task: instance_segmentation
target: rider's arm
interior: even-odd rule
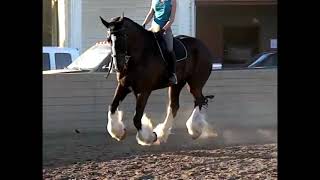
[[[171,1],[172,5],[171,13],[169,21],[167,22],[163,28],[165,31],[170,28],[173,23],[175,19],[176,7],[176,0],[173,0]]]
[[[151,7],[142,25],[144,26],[144,25],[148,24],[151,20],[154,14],[154,12],[153,7]]]

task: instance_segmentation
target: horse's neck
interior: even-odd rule
[[[145,58],[142,58],[149,52],[158,48],[155,38],[152,32],[146,30],[141,27],[137,24],[133,22],[128,21],[127,28],[130,29],[128,36],[130,43],[129,48],[128,46],[128,51],[130,51],[130,55],[132,56],[134,60],[133,61],[137,64],[144,63],[145,65]],[[146,52],[144,51],[148,48],[148,52]]]
[[[131,31],[129,36],[132,37],[133,41],[133,44],[141,45],[141,41],[142,42],[146,42],[148,47],[148,44],[150,47],[150,43],[152,43],[152,40],[149,40],[150,33],[150,32],[144,29],[138,25],[134,22],[129,20],[127,26],[130,27]],[[151,41],[149,42],[147,41]],[[142,43],[144,44],[146,43]]]
[[[142,51],[145,49],[150,49],[154,44],[154,39],[148,31],[144,31],[138,30],[137,31],[133,31],[133,32],[130,36],[129,34],[129,39],[130,37],[133,39],[130,39],[130,49],[134,50],[134,52],[130,52],[138,56],[142,56],[144,52]],[[139,57],[138,61],[140,59]]]

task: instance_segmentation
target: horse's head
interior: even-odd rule
[[[107,29],[107,40],[110,45],[111,43],[112,51],[112,55],[114,64],[117,71],[121,71],[128,62],[130,57],[128,54],[128,45],[126,29],[124,26],[124,23],[125,19],[122,14],[122,16],[120,17],[112,18],[110,22],[105,21],[101,16],[100,18],[101,20],[104,25]]]

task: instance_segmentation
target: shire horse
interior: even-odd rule
[[[188,83],[190,92],[194,98],[194,109],[186,124],[189,133],[193,139],[197,139],[202,133],[207,123],[205,119],[206,111],[208,104],[208,98],[212,98],[215,96],[204,96],[202,90],[212,71],[212,56],[206,46],[198,39],[187,36],[178,36],[179,40],[183,43],[187,53],[187,57],[183,60],[176,62],[176,71],[178,83],[169,87],[168,82],[169,75],[166,62],[158,42],[154,33],[147,30],[132,20],[122,15],[121,17],[112,18],[109,23],[100,16],[101,21],[107,29],[107,41],[111,46],[112,60],[113,68],[117,73],[117,79],[118,83],[115,92],[113,100],[108,110],[108,120],[106,129],[112,137],[119,141],[124,139],[126,135],[126,129],[122,121],[122,111],[118,110],[119,103],[122,102],[129,93],[133,92],[136,98],[136,102],[135,113],[133,119],[134,125],[138,131],[136,137],[137,140],[140,145],[147,145],[158,144],[166,142],[170,133],[173,121],[177,114],[179,107],[179,96],[183,87]],[[163,123],[158,124],[154,130],[150,121],[145,115],[144,111],[149,97],[153,90],[161,89],[168,87],[169,101],[166,117]]]

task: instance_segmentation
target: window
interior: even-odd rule
[[[48,70],[50,70],[50,60],[49,53],[43,53],[43,71]]]
[[[56,69],[63,69],[69,65],[70,65],[72,61],[71,59],[72,59],[70,54],[68,53],[55,53],[55,57]]]

